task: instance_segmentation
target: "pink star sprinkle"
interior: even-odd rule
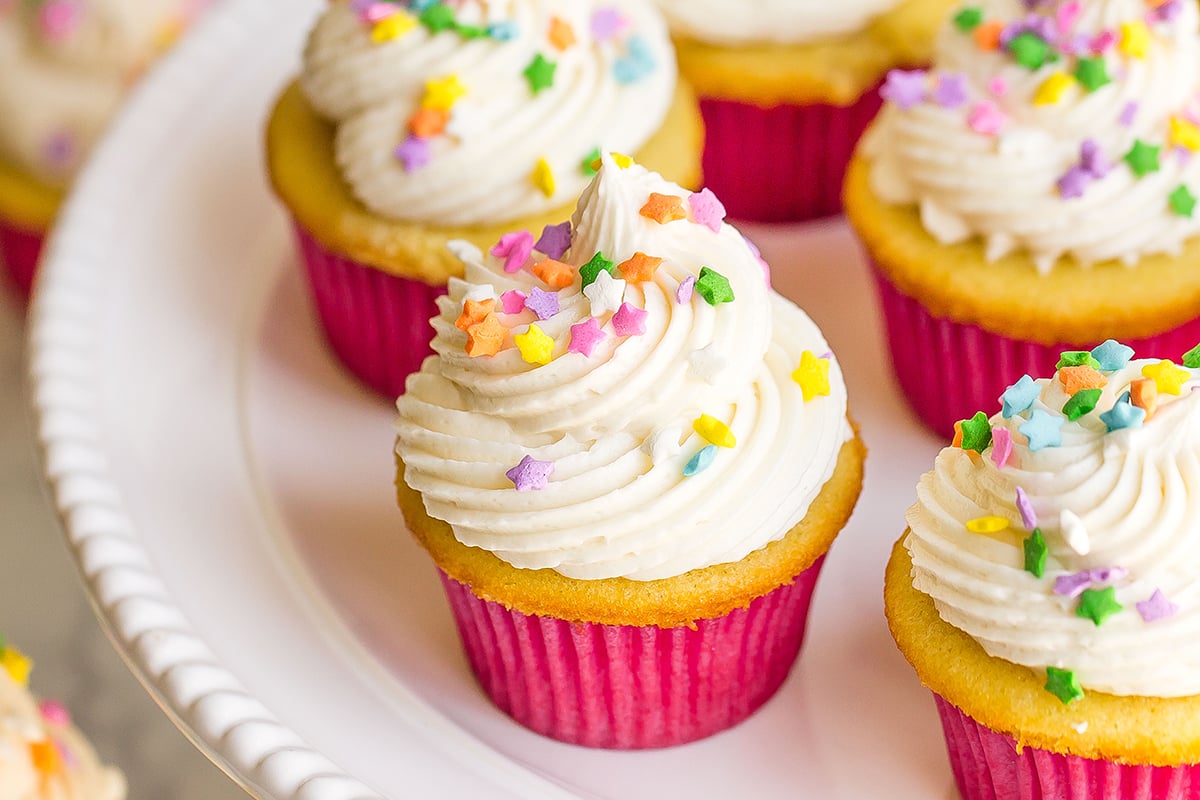
[[[504,292],[501,296],[501,301],[502,309],[505,314],[520,314],[526,307],[527,296],[524,293],[517,290],[511,290]]]
[[[1004,427],[997,427],[993,429],[993,448],[991,457],[997,467],[1001,469],[1005,467],[1012,452],[1012,440],[1011,431]]]
[[[715,233],[719,233],[726,214],[725,207],[711,190],[705,188],[701,192],[692,194],[689,199],[692,215],[692,221],[697,224],[706,226]]]
[[[642,309],[638,309],[625,301],[611,319],[614,332],[619,336],[645,335],[646,330],[646,319],[649,313]]]
[[[689,275],[680,285],[676,292],[676,300],[677,304],[687,304],[692,300],[696,279],[695,275]]]
[[[44,700],[39,703],[39,711],[44,721],[51,725],[58,727],[65,727],[69,725],[71,721],[70,715],[67,709],[61,703],[51,700]]]
[[[623,31],[628,24],[628,20],[615,8],[608,7],[597,10],[593,15],[591,22],[591,30],[593,38],[598,42],[603,42],[613,39]]]
[[[534,240],[531,233],[525,230],[504,234],[490,252],[492,256],[505,259],[504,268],[506,273],[514,273],[520,270],[531,255],[534,247]]]
[[[1006,80],[1001,76],[997,75],[990,79],[987,85],[988,92],[997,97],[1001,97],[1008,93],[1008,85]]]
[[[71,0],[51,0],[42,6],[39,12],[38,19],[42,34],[48,41],[61,41],[72,35],[77,30],[81,10],[78,3]]]
[[[603,331],[599,323],[595,318],[589,318],[570,327],[571,337],[568,352],[578,353],[590,358],[596,345],[608,337]]]
[[[1161,589],[1156,589],[1149,599],[1135,604],[1137,610],[1145,622],[1153,622],[1174,616],[1179,611],[1179,606],[1169,601]]]
[[[1008,120],[1003,112],[994,104],[986,101],[982,101],[975,104],[969,112],[967,121],[969,126],[973,131],[985,135],[996,135],[1002,130]]]
[[[1082,9],[1082,4],[1077,0],[1073,0],[1059,6],[1056,12],[1056,18],[1058,31],[1064,35],[1070,32],[1080,16]]]
[[[554,463],[539,461],[526,454],[519,464],[506,472],[506,477],[513,482],[518,492],[543,490],[547,488],[549,479],[554,470]]]

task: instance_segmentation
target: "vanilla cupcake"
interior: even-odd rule
[[[886,612],[898,646],[936,697],[956,781],[964,800],[1001,797],[1079,800],[1114,797],[1171,800],[1194,798],[1200,775],[1200,518],[1193,509],[1200,466],[1200,347],[1182,356],[1186,368],[1162,359],[1131,360],[1133,350],[1110,340],[1090,352],[1065,352],[1053,378],[1023,377],[1002,393],[1001,411],[988,419],[983,412],[962,425],[955,446],[945,448],[917,486],[917,502],[906,515],[909,529],[893,551],[885,587]]]
[[[879,109],[878,85],[890,68],[928,65],[934,35],[953,0],[745,0],[736,4],[714,0],[656,0],[668,20],[678,50],[681,72],[699,93],[707,131],[703,166],[706,184],[722,198],[734,218],[768,222],[795,221],[840,213],[843,175],[859,136]]]
[[[486,256],[465,243],[455,246],[465,263],[465,280],[452,280],[435,322],[435,353],[409,381],[397,421],[398,493],[409,528],[428,551],[441,573],[472,670],[494,703],[525,726],[557,739],[589,746],[619,748],[661,747],[698,739],[740,722],[775,694],[801,646],[811,594],[826,552],[851,513],[861,485],[863,449],[847,419],[845,383],[825,340],[803,312],[767,287],[763,265],[735,228],[723,223],[719,202],[710,192],[693,194],[637,165],[622,169],[608,159],[559,234],[564,247],[554,258]]]
[[[28,295],[43,242],[67,187],[135,79],[174,40],[202,4],[199,0],[11,0],[0,3],[0,256],[10,280],[23,295]]]
[[[663,23],[649,4],[633,0],[602,4],[591,0],[520,0],[414,3],[337,0],[324,12],[310,35],[299,80],[285,91],[271,115],[267,144],[270,175],[279,196],[293,216],[316,305],[330,343],[349,369],[378,391],[394,398],[429,351],[428,319],[448,279],[462,270],[445,245],[456,238],[490,247],[504,232],[523,229],[537,242],[547,226],[564,222],[593,173],[600,146],[637,157],[683,182],[698,182],[702,126],[691,89],[677,81],[674,55]]]
[[[1061,350],[1088,350],[1112,336],[1142,351],[1179,352],[1200,337],[1200,272],[1192,266],[1200,254],[1200,217],[1194,212],[1200,177],[1197,90],[1200,86],[1200,17],[1193,1],[1076,0],[1030,4],[1016,0],[990,0],[960,7],[940,37],[933,71],[891,73],[884,88],[888,104],[865,138],[847,177],[846,211],[876,270],[897,375],[918,416],[940,433],[989,403],[1021,373],[1044,374],[1053,369]]]

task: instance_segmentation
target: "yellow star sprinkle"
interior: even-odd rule
[[[792,378],[801,388],[805,403],[818,396],[828,396],[831,392],[829,377],[830,360],[822,358],[818,358],[811,352],[806,350],[802,354],[799,366],[792,374]]]
[[[1187,371],[1180,368],[1169,360],[1163,360],[1155,364],[1144,366],[1142,370],[1143,376],[1154,380],[1158,394],[1165,394],[1180,395],[1184,383],[1191,379],[1191,374]]]
[[[1006,518],[995,516],[986,516],[970,520],[966,523],[966,527],[969,532],[979,534],[992,534],[1000,532],[1009,527],[1009,522]]]
[[[421,104],[421,108],[447,111],[451,110],[458,101],[468,93],[466,86],[462,83],[456,74],[453,74],[441,79],[432,79],[426,82],[424,97]]]
[[[693,422],[693,426],[695,431],[708,442],[719,447],[732,448],[736,446],[736,438],[728,426],[719,420],[707,414],[703,414]]]
[[[1122,24],[1120,29],[1121,35],[1119,45],[1120,52],[1125,55],[1143,60],[1149,52],[1150,38],[1150,30],[1144,21],[1138,20]]]
[[[404,11],[398,11],[374,24],[371,31],[371,38],[373,43],[379,44],[399,39],[414,29],[418,23],[416,17]]]
[[[1169,144],[1177,146],[1182,146],[1192,151],[1200,150],[1200,126],[1182,117],[1174,116],[1170,119]]]
[[[545,158],[541,158],[537,163],[532,174],[531,178],[535,186],[547,197],[552,197],[556,191],[556,179],[552,168],[549,163]]]
[[[555,343],[554,339],[545,334],[536,324],[531,324],[527,332],[523,334],[518,334],[513,337],[514,342],[518,348],[524,361],[531,364],[545,365],[551,362]]]
[[[609,153],[617,167],[623,170],[631,166],[635,163],[633,158],[623,154],[615,152]],[[591,163],[591,167],[593,171],[599,171],[602,163],[601,158],[596,158]]]
[[[29,674],[32,668],[32,663],[29,658],[14,647],[8,646],[0,654],[0,666],[6,670],[13,681],[23,686],[27,685]]]
[[[1038,88],[1032,100],[1035,105],[1047,105],[1059,103],[1064,94],[1074,83],[1074,79],[1069,75],[1063,72],[1055,72],[1045,79]]]

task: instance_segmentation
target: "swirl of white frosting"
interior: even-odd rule
[[[919,204],[924,227],[939,241],[949,244],[981,236],[990,260],[1014,251],[1026,251],[1044,273],[1064,254],[1085,265],[1116,259],[1132,265],[1143,255],[1175,251],[1200,229],[1200,215],[1175,212],[1168,197],[1181,186],[1200,195],[1200,161],[1193,154],[1200,141],[1179,148],[1171,133],[1172,119],[1194,115],[1200,68],[1200,16],[1195,3],[1171,1],[1172,13],[1155,13],[1144,0],[1056,0],[1030,12],[1021,0],[989,0],[979,3],[985,23],[999,22],[1008,27],[1034,18],[1052,32],[1051,47],[1056,59],[1034,70],[1019,65],[1007,48],[982,49],[973,34],[949,23],[941,34],[923,102],[889,102],[865,143],[867,155],[873,157],[872,187],[880,198],[894,204]],[[1060,180],[1081,163],[1084,141],[1095,147],[1103,166],[1094,174],[1075,177],[1082,194],[1060,188]],[[1160,149],[1159,169],[1139,177],[1123,159],[1138,141]],[[1081,60],[1099,53],[1110,81],[1091,90],[1073,77]],[[965,92],[938,93],[943,81],[962,82]]]
[[[674,56],[663,22],[648,3],[623,0],[601,7],[590,0],[506,0],[484,3],[474,0],[456,5],[459,20],[476,26],[505,25],[514,32],[513,39],[464,38],[454,32],[433,33],[421,24],[393,41],[373,43],[371,28],[347,2],[335,2],[317,23],[305,53],[302,86],[317,112],[337,122],[336,157],[347,183],[365,205],[380,216],[450,226],[500,223],[560,207],[575,200],[590,179],[580,166],[599,145],[619,152],[636,153],[662,125],[672,99],[676,80]],[[467,92],[454,106],[445,134],[428,137],[429,163],[410,171],[394,154],[424,97],[427,82],[455,76]],[[553,84],[534,93],[524,73],[538,54],[555,63]],[[555,179],[552,193],[540,188],[531,177],[543,158]],[[575,42],[560,50],[548,34],[557,23],[565,23]],[[616,29],[593,33],[594,14],[615,11]],[[623,82],[617,74],[635,62],[641,69]]]
[[[0,142],[0,155],[48,183],[64,183],[74,174],[116,110],[129,85],[176,36],[200,5],[199,0],[39,0],[13,3],[0,14]]]
[[[833,4],[827,0],[743,0],[737,4],[715,0],[657,0],[673,33],[703,42],[724,45],[739,45],[768,42],[786,44],[806,43],[823,37],[860,31],[878,15],[898,5],[901,0],[850,0]]]
[[[1020,429],[1037,410],[1061,419],[1068,396],[1058,379],[1041,380],[1032,409],[1007,419],[997,414],[990,424],[1011,431],[1014,447],[1006,466],[998,468],[991,449],[981,455],[954,447],[944,449],[918,485],[918,499],[907,515],[915,587],[932,597],[942,619],[973,637],[990,655],[1033,668],[1049,666],[1074,670],[1083,687],[1116,695],[1174,697],[1200,694],[1200,393],[1200,372],[1190,369],[1180,395],[1158,394],[1158,409],[1144,425],[1110,431],[1100,418],[1153,361],[1147,359],[1109,374],[1096,410],[1061,426],[1061,444],[1032,451]],[[1057,580],[1090,570],[1116,571],[1090,588],[1112,585],[1122,609],[1099,625],[1076,614],[1079,598],[1054,591]],[[1026,571],[1023,542],[1028,533],[1016,501],[1018,487],[1028,496],[1049,553],[1043,578]],[[1011,530],[992,536],[967,531],[967,522],[990,516],[1007,518]],[[1176,613],[1147,621],[1137,607],[1160,592]]]
[[[636,165],[621,171],[608,162],[579,201],[568,263],[578,267],[598,252],[619,263],[639,252],[665,259],[651,282],[628,284],[625,301],[648,312],[645,334],[618,338],[610,321],[603,324],[607,336],[589,357],[568,350],[571,326],[591,318],[591,308],[576,282],[558,292],[560,312],[537,325],[555,340],[554,361],[535,369],[513,348],[492,357],[469,358],[464,351],[465,335],[454,326],[466,297],[492,297],[511,290],[527,292],[540,283],[526,270],[508,275],[494,259],[467,258],[465,281],[454,280],[435,320],[435,351],[398,400],[397,447],[409,486],[422,493],[428,514],[449,523],[460,543],[486,549],[517,568],[549,568],[576,579],[628,578],[653,581],[719,563],[733,562],[783,536],[799,521],[834,470],[840,448],[852,435],[846,416],[845,386],[836,361],[829,365],[830,394],[806,402],[791,375],[806,350],[819,357],[829,350],[819,331],[802,311],[767,288],[760,263],[735,228],[723,224],[718,231],[683,220],[661,226],[638,214],[651,192],[687,198],[687,191]],[[737,440],[734,448],[720,448],[708,470],[684,478],[684,467],[707,443],[692,427],[702,413],[726,422]],[[713,307],[697,296],[678,303],[678,287],[708,264],[729,279],[736,300]],[[519,493],[505,473],[526,456],[555,464],[547,489]]]

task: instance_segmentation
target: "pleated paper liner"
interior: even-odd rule
[[[27,301],[30,295],[37,265],[45,238],[44,231],[31,231],[15,226],[0,218],[0,263],[3,267],[6,281],[14,289],[20,299]]]

